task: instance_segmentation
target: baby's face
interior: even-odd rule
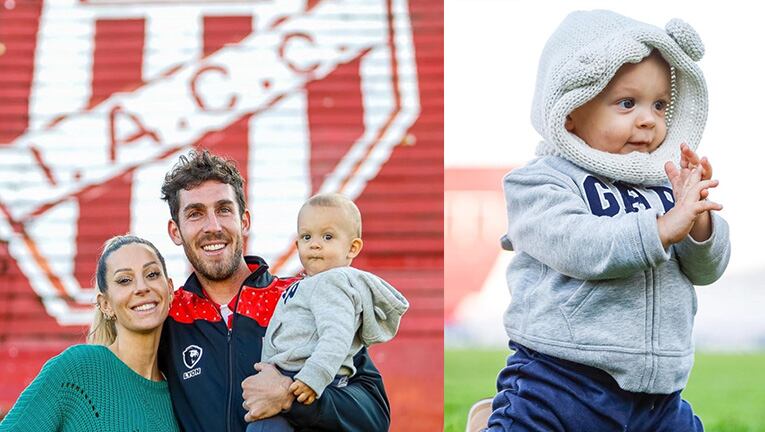
[[[307,205],[301,209],[298,218],[298,238],[296,243],[300,260],[307,275],[311,276],[329,269],[350,265],[352,261],[360,250],[360,240],[353,234],[353,224],[348,216],[342,208]]]
[[[670,100],[670,71],[668,65],[659,54],[653,53],[638,64],[626,64],[621,67],[605,89],[597,96],[575,110],[568,116],[565,126],[568,131],[578,136],[592,148],[610,153],[625,154],[636,151],[643,152],[651,152],[658,148],[666,137],[667,129],[665,114]]]

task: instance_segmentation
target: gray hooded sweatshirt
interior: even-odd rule
[[[351,376],[356,372],[352,358],[364,346],[388,341],[395,336],[402,316],[409,306],[408,301],[393,287],[382,279],[370,273],[350,267],[339,267],[322,272],[299,281],[284,291],[275,310],[264,337],[262,361],[276,364],[284,370],[299,371],[295,377],[309,386],[320,396],[337,375]]]
[[[730,248],[727,222],[712,212],[713,234],[701,244],[689,237],[665,250],[658,235],[657,217],[675,205],[663,167],[667,161],[680,162],[680,144],[685,142],[694,150],[702,137],[708,104],[705,80],[696,62],[704,55],[704,45],[692,26],[674,18],[663,29],[604,10],[571,12],[549,39],[541,55],[532,110],[532,123],[544,140],[537,149],[541,157],[507,175],[504,180],[509,223],[503,246],[517,251],[507,273],[512,299],[503,321],[510,339],[542,353],[602,369],[615,378],[620,387],[628,391],[667,394],[685,387],[693,362],[692,329],[696,306],[695,285],[710,284],[721,276],[729,260]],[[624,63],[638,63],[656,49],[672,68],[672,95],[667,114],[667,135],[660,147],[651,153],[614,154],[596,150],[565,129],[566,116],[601,92]]]
[[[506,330],[511,340],[545,354],[602,369],[615,378],[621,388],[632,392],[669,393],[685,388],[693,362],[692,328],[697,305],[694,285],[709,285],[721,276],[729,260],[730,248],[727,222],[712,212],[713,230],[710,238],[699,244],[689,236],[665,250],[659,238],[656,219],[675,205],[669,185],[641,187],[597,176],[560,157],[545,156],[509,173],[504,179],[509,225],[502,246],[517,252],[507,271],[512,300],[504,318]]]

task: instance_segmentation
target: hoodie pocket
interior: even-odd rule
[[[658,346],[662,351],[687,352],[692,349],[692,332],[697,305],[697,300],[695,288],[681,270],[679,263],[675,258],[672,258],[657,269],[658,278],[656,286],[657,292],[658,321],[657,325],[658,331]]]
[[[610,348],[643,349],[645,345],[646,300],[645,275],[641,272],[626,278],[583,282],[560,308],[568,324],[572,342],[581,345],[606,347]]]

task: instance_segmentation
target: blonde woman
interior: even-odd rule
[[[115,237],[107,241],[97,264],[96,277],[98,291],[96,312],[87,345],[75,345],[48,361],[34,380],[23,392],[0,426],[0,431],[178,431],[178,426],[174,417],[167,384],[158,367],[157,350],[164,321],[167,316],[173,292],[172,282],[167,276],[164,259],[153,244],[139,237],[127,235]]]

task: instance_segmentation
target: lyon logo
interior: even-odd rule
[[[92,272],[103,240],[128,231],[150,239],[165,255],[170,276],[181,282],[189,272],[182,250],[173,245],[166,232],[167,206],[158,199],[163,176],[183,153],[196,146],[236,159],[247,182],[247,198],[253,221],[246,253],[263,256],[282,275],[299,269],[293,245],[295,218],[302,202],[313,193],[337,191],[356,198],[374,178],[397,144],[408,141],[407,132],[419,114],[419,94],[407,0],[331,0],[263,2],[200,2],[165,4],[71,0],[44,3],[36,44],[35,64],[28,106],[29,130],[9,144],[0,147],[0,173],[10,181],[0,181],[0,236],[49,313],[62,325],[86,325],[92,316]],[[187,366],[194,351],[188,351]]]
[[[192,369],[199,361],[202,357],[203,351],[201,347],[194,345],[189,345],[183,352],[183,360],[185,365],[188,369]]]

